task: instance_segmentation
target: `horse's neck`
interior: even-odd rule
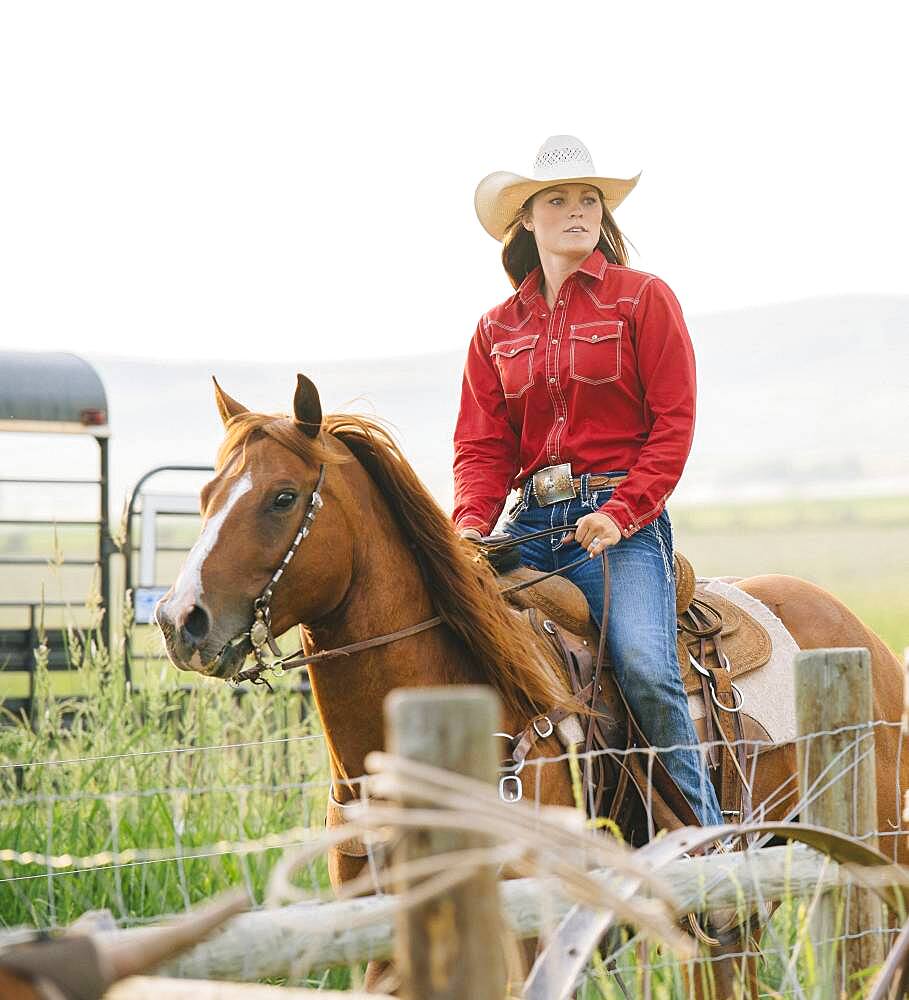
[[[478,682],[465,650],[443,624],[409,638],[310,667],[313,693],[336,777],[356,777],[364,773],[363,760],[367,753],[384,746],[383,700],[393,688]],[[435,616],[435,610],[413,552],[406,543],[383,502],[375,503],[362,527],[353,580],[341,608],[330,619],[310,629],[317,649],[328,649],[391,633]]]

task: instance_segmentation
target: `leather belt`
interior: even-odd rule
[[[573,476],[570,464],[566,464],[547,467],[537,470],[532,476],[532,491],[535,498],[541,506],[575,498],[582,484],[582,477]],[[613,476],[599,475],[588,475],[588,487],[595,490],[614,486],[627,478],[627,473]]]
[[[621,482],[627,478],[627,473],[622,475],[612,476],[590,475],[588,479],[589,488],[599,489],[615,485]],[[577,488],[580,488],[581,482],[580,478],[573,480]]]

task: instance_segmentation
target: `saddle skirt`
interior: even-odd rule
[[[732,680],[766,664],[770,658],[772,650],[771,638],[763,624],[724,594],[709,590],[710,580],[698,581],[689,608],[678,616],[677,655],[685,690],[690,695],[701,691],[700,675],[692,662],[692,658],[709,669],[725,669]],[[698,625],[691,620],[696,614],[708,624],[719,624],[720,651],[714,637],[699,637],[686,629]]]
[[[711,601],[721,598],[761,625],[769,637],[771,651],[769,659],[758,669],[736,670],[736,663],[732,665],[734,679],[745,705],[745,712],[759,719],[764,739],[778,745],[791,742],[797,735],[793,670],[794,659],[799,647],[792,635],[772,610],[735,584],[739,578],[724,577],[697,581],[698,587],[708,594]],[[689,708],[698,730],[707,711],[699,690],[689,696]]]
[[[686,692],[691,696],[701,692],[700,676],[691,664],[691,656],[713,669],[725,669],[728,656],[729,676],[734,679],[768,663],[772,650],[771,638],[764,624],[725,595],[708,589],[711,580],[696,580],[690,563],[681,553],[675,552],[674,559],[676,590],[676,611],[678,618],[677,657]],[[581,590],[564,577],[556,575],[508,596],[509,601],[521,611],[535,607],[546,617],[573,634],[595,640],[598,631],[590,616],[587,602]],[[519,566],[497,577],[500,589],[505,590],[514,584],[525,583],[544,574],[526,567]],[[709,637],[703,639],[687,630],[702,624],[709,626],[721,623],[720,644],[724,659],[720,660],[714,639]]]

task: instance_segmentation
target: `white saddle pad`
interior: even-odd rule
[[[760,601],[736,587],[732,581],[739,578],[728,578],[698,579],[698,584],[706,584],[705,589],[729,600],[754,617],[768,632],[772,645],[771,657],[766,664],[739,677],[734,681],[744,697],[743,711],[762,725],[774,743],[791,742],[797,736],[793,665],[794,658],[799,649],[792,636],[777,616]],[[706,715],[702,695],[694,694],[689,696],[689,709],[694,720]]]

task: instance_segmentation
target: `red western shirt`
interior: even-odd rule
[[[575,475],[625,469],[630,473],[600,510],[612,518],[626,538],[658,517],[681,475],[692,444],[696,390],[694,354],[680,305],[668,285],[655,275],[610,263],[598,249],[565,281],[551,311],[539,291],[541,268],[532,271],[511,298],[483,315],[472,339],[464,371],[460,409],[454,437],[455,525],[490,532],[502,511],[508,492],[541,467],[569,462]]]

